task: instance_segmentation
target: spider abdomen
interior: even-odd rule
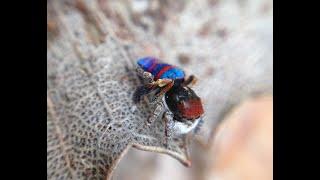
[[[185,100],[178,104],[177,105],[178,110],[179,110],[182,117],[188,119],[192,120],[195,119],[199,118],[204,112],[200,98],[193,98],[195,99],[191,99]]]
[[[166,93],[166,98],[165,96],[167,106],[173,113],[176,120],[181,121],[187,120],[190,121],[194,121],[194,120],[199,118],[204,112],[201,100],[195,93],[192,89],[188,87],[184,87],[180,86],[181,87],[175,87]]]
[[[137,63],[143,70],[149,72],[154,76],[154,80],[161,79],[183,79],[185,76],[185,74],[183,70],[170,64],[162,63],[157,59],[152,57],[146,57],[139,59]]]

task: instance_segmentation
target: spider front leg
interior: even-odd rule
[[[173,85],[173,81],[170,79],[159,79],[156,81],[154,81],[150,83],[145,84],[137,88],[133,95],[133,101],[136,103],[140,101],[141,97],[145,95],[158,88],[160,88],[159,89],[163,87],[164,88],[159,91],[161,92],[156,93],[150,100],[151,104],[154,104],[161,100],[162,95],[166,93]]]
[[[138,67],[136,69],[138,76],[142,77],[145,83],[153,83],[154,81],[154,76],[149,72],[143,70],[142,68]]]
[[[160,100],[164,94],[170,90],[173,86],[174,85],[174,81],[171,79],[158,79],[158,80],[154,82],[157,86],[162,88],[159,93],[156,94],[151,101],[153,102],[156,101]]]
[[[147,94],[148,94],[157,88],[158,87],[151,85],[153,84],[144,84],[146,85],[139,86],[135,91],[133,95],[133,99],[134,103],[138,103],[141,99],[141,98]]]
[[[174,123],[173,116],[174,118],[173,114],[169,111],[166,111],[164,115],[165,129],[165,143],[167,147],[168,143],[168,139],[172,137],[172,135],[174,127]]]
[[[143,96],[150,93],[152,91],[156,88],[154,79],[153,75],[149,72],[144,71],[142,68],[138,67],[136,69],[138,76],[143,78],[144,84],[144,85],[138,87],[135,91],[133,95],[133,99],[134,103],[138,103]]]
[[[153,104],[160,100],[163,95],[169,90],[170,90],[173,85],[174,85],[174,81],[171,79],[159,79],[155,81],[154,80],[154,76],[149,72],[144,71],[142,68],[138,67],[137,66],[136,72],[137,70],[138,75],[143,78],[144,82],[144,85],[139,87],[138,87],[133,96],[133,101],[136,103],[140,101],[141,97],[145,95],[158,88],[163,88],[159,91],[161,92],[156,93],[154,97],[151,98],[151,103]]]
[[[197,79],[194,75],[190,75],[184,82],[183,85],[188,86],[189,85],[193,86],[195,83],[196,85]]]

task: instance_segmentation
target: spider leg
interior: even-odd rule
[[[135,90],[135,91],[133,95],[133,99],[134,103],[138,103],[141,99],[141,97],[145,95],[150,93],[151,91],[155,89],[155,87],[153,86],[151,86],[148,84],[140,86]]]
[[[154,93],[157,94],[153,96],[150,100],[152,104],[156,103],[159,99],[160,101],[160,96],[162,95],[170,89],[173,85],[172,80],[170,79],[159,79],[156,81],[154,81],[150,83],[145,84],[137,88],[133,95],[133,99],[134,103],[136,103],[140,101],[141,97],[151,92],[156,89],[159,89],[164,86],[164,88],[158,92]],[[172,82],[172,86],[171,84]]]
[[[165,129],[165,143],[167,147],[168,143],[168,139],[172,137],[172,135],[174,127],[173,115],[170,111],[166,111],[164,115]]]
[[[163,87],[160,91],[160,92],[156,94],[152,100],[152,101],[156,101],[157,99],[161,99],[163,95],[167,92],[173,87],[174,83],[175,82],[171,79],[161,79],[157,80],[158,81],[160,80],[160,83],[158,85],[159,87]]]
[[[150,125],[157,119],[162,115],[165,109],[165,108],[162,102],[158,102],[156,105],[156,106],[151,116],[151,118],[150,116],[147,120],[147,124],[148,126]]]
[[[136,103],[140,101],[141,97],[149,93],[157,88],[162,88],[155,96],[151,98],[151,102],[154,103],[158,101],[167,91],[171,89],[171,88],[174,84],[174,81],[171,79],[159,79],[156,81],[154,81],[154,76],[149,72],[144,71],[142,68],[138,67],[137,66],[136,72],[137,70],[138,75],[143,78],[144,82],[145,81],[143,86],[138,87],[133,96],[133,101]]]
[[[143,77],[143,73],[145,72],[141,67],[137,66],[136,69],[136,73],[137,71],[138,76]]]
[[[193,85],[197,82],[197,78],[193,75],[191,75],[184,81],[183,85],[187,86],[190,85],[192,86]]]
[[[147,83],[153,83],[154,81],[154,76],[149,72],[143,70],[142,68],[138,67],[137,66],[136,70],[139,77],[143,78],[144,82]]]

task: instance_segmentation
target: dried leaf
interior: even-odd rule
[[[113,20],[109,20],[97,2],[92,0],[84,1],[48,1],[48,11],[54,12],[55,26],[60,33],[48,41],[47,66],[48,66],[47,81],[48,96],[47,101],[47,169],[48,179],[110,179],[113,171],[121,158],[131,146],[139,149],[169,154],[186,165],[190,165],[185,138],[176,138],[171,140],[168,147],[164,146],[163,122],[159,121],[154,123],[151,127],[145,127],[144,123],[153,108],[144,102],[140,104],[132,104],[132,93],[139,83],[133,69],[134,60],[141,56],[152,54],[164,59],[169,63],[176,64],[178,55],[182,53],[188,54],[190,61],[180,66],[198,77],[199,83],[194,88],[198,95],[204,100],[206,115],[204,127],[200,139],[206,141],[210,138],[214,126],[233,105],[254,92],[263,92],[272,89],[272,58],[268,47],[260,43],[259,38],[265,37],[247,35],[255,31],[256,27],[247,27],[240,31],[236,31],[236,25],[227,27],[227,36],[222,38],[215,34],[215,30],[209,31],[206,38],[196,36],[202,24],[216,20],[206,15],[211,11],[204,1],[199,1],[196,6],[193,1],[185,5],[186,10],[181,10],[181,16],[167,17],[163,23],[167,24],[161,34],[154,35],[155,29],[144,30],[133,23],[127,12],[125,1],[111,1],[105,3],[114,3],[114,10],[121,18],[135,37],[131,42],[122,42],[118,39],[116,31],[119,27]],[[191,23],[181,24],[181,28],[176,26],[179,21]],[[234,17],[242,17],[239,12],[235,11]],[[222,13],[218,12],[212,16],[219,17]],[[203,12],[195,16],[193,12]],[[188,17],[188,21],[183,21],[184,17]],[[221,27],[229,23],[220,23]],[[257,50],[252,53],[253,46]],[[228,18],[221,17],[228,22]]]
[[[146,119],[151,115],[150,108],[146,103],[134,104],[132,100],[133,93],[138,84],[137,78],[134,73],[132,64],[128,63],[128,59],[117,48],[121,48],[113,38],[108,38],[93,52],[94,56],[87,56],[92,49],[90,45],[81,46],[81,41],[76,41],[76,45],[65,37],[60,39],[53,43],[48,52],[48,113],[47,122],[48,130],[47,145],[48,179],[80,179],[93,177],[100,179],[110,178],[112,171],[128,148],[132,146],[144,150],[168,154],[176,158],[186,165],[190,164],[185,147],[185,138],[173,138],[166,147],[164,141],[164,124],[160,120],[148,127],[144,126]],[[79,57],[78,52],[84,53]]]
[[[60,89],[53,91],[49,91],[48,96],[48,136],[48,178],[54,178],[64,176],[80,179],[84,177],[98,177],[99,179],[109,175],[123,154],[131,146],[144,150],[152,151],[170,154],[184,163],[188,165],[187,152],[183,147],[184,139],[176,139],[170,142],[168,148],[164,144],[164,137],[163,122],[159,121],[148,127],[144,126],[145,121],[150,114],[149,107],[144,104],[135,105],[132,101],[132,96],[135,80],[133,75],[128,74],[124,60],[114,61],[111,59],[102,62],[106,65],[95,73],[91,73],[80,70],[76,70],[65,79],[65,85]],[[57,162],[63,163],[63,168],[68,168],[65,173],[61,173],[61,168]]]

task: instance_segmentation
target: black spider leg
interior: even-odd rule
[[[144,86],[139,86],[135,91],[133,95],[133,101],[134,103],[138,103],[141,99],[141,97],[151,92],[152,90],[153,89],[149,87],[146,85],[142,85]]]
[[[191,83],[195,81],[196,81],[196,77],[194,75],[190,75],[183,83],[184,86],[187,86]]]
[[[174,81],[165,86],[161,87],[159,87],[158,85],[157,90],[154,94],[154,96],[149,100],[152,102],[156,102],[161,101],[161,99],[166,92],[170,90],[170,88],[172,88],[174,84]]]

